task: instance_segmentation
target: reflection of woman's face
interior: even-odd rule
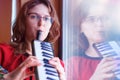
[[[83,32],[87,38],[89,42],[90,43],[94,43],[103,41],[105,37],[105,27],[104,23],[105,25],[105,21],[107,18],[105,16],[105,12],[103,7],[91,7],[88,13],[88,15],[83,21],[81,25],[81,32]]]

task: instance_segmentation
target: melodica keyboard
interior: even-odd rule
[[[34,40],[32,44],[33,51],[33,55],[37,57],[37,58],[41,61],[39,62],[43,64],[37,67],[36,68],[36,72],[35,70],[36,74],[36,80],[59,80],[59,78],[57,70],[51,65],[50,65],[48,61],[52,58],[54,57],[53,52],[52,46],[51,43],[47,42],[42,42],[39,40]]]
[[[105,42],[97,43],[93,45],[96,50],[100,56],[104,57],[102,58],[108,57],[112,57],[116,59],[120,59],[120,42],[116,41],[108,41],[110,42]],[[120,66],[119,66],[117,67],[113,70],[113,71],[116,76],[118,79],[114,79],[116,80],[120,80]]]

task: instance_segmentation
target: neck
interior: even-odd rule
[[[94,57],[99,57],[99,56],[96,50],[94,49],[93,44],[94,43],[90,44],[89,43],[89,48],[87,49],[85,53],[89,56]]]

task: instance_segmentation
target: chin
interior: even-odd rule
[[[106,40],[102,38],[102,39],[100,38],[101,39],[97,39],[96,42],[97,43],[104,42]]]
[[[46,38],[42,37],[41,36],[40,41],[44,41],[45,39]]]

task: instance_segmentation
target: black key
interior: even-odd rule
[[[41,44],[41,49],[44,50],[48,51],[53,52],[52,47],[49,43],[49,45],[44,43],[43,41]]]
[[[41,49],[49,52],[53,52],[53,50],[51,49],[47,49],[49,48],[42,47]]]
[[[110,51],[112,52],[108,52],[104,54],[102,55],[104,56],[110,57],[113,56],[117,56],[117,53],[114,51]]]
[[[50,77],[47,77],[47,80],[56,80]]]
[[[44,67],[50,68],[54,68],[52,65],[48,64],[44,64]]]
[[[44,58],[43,61],[45,64],[49,64],[49,60]]]
[[[55,76],[58,77],[58,75],[54,73],[48,72],[47,70],[46,74],[49,75]]]
[[[43,51],[42,54],[42,56],[50,58],[53,58],[53,55]]]
[[[98,46],[98,48],[100,52],[108,50],[111,50],[113,48],[109,45],[105,45],[101,46]]]
[[[57,71],[53,70],[55,71],[49,69],[45,69],[45,71],[46,71],[57,74]]]
[[[49,43],[42,42],[41,45],[43,47],[50,49],[52,49],[52,45]]]

